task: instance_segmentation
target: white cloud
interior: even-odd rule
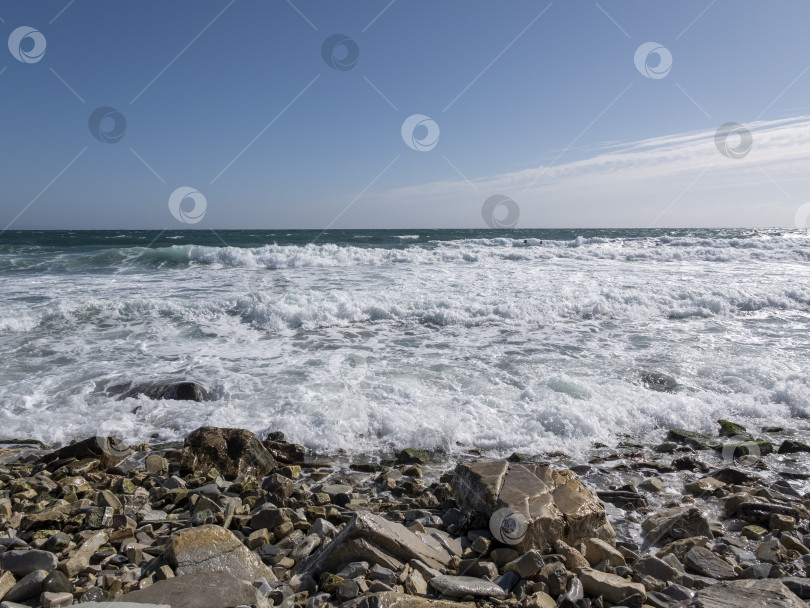
[[[481,203],[489,196],[497,193],[512,197],[521,207],[520,227],[600,227],[693,226],[793,226],[796,210],[810,198],[810,116],[745,124],[753,139],[753,146],[744,158],[729,158],[720,153],[715,143],[716,130],[669,135],[615,146],[607,146],[588,158],[475,179],[472,186],[461,178],[399,189],[375,195],[375,207],[380,216],[364,214],[371,225],[418,225],[442,227],[485,227],[480,216]],[[728,142],[734,147],[740,142],[733,135]]]

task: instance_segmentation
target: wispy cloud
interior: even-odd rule
[[[744,124],[751,134],[753,145],[744,158],[728,158],[716,146],[716,130],[674,134],[616,145],[606,145],[577,160],[502,174],[434,182],[380,193],[377,198],[389,214],[397,204],[430,207],[438,225],[479,226],[471,181],[484,198],[494,193],[512,196],[521,206],[521,226],[589,226],[597,224],[615,226],[645,226],[667,209],[656,225],[756,225],[761,226],[790,225],[796,207],[810,197],[810,116]],[[740,142],[733,134],[727,142],[734,149]]]

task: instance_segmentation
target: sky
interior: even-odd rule
[[[0,9],[0,75],[0,229],[339,228],[795,227],[810,215],[810,44],[807,37],[810,4],[805,0],[766,3],[756,0],[529,0],[141,0],[133,3],[102,0],[1,0]]]

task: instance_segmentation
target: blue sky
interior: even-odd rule
[[[417,0],[330,2],[309,0],[43,1],[6,0],[0,4],[0,31],[6,40],[23,26],[36,29],[47,43],[44,54],[27,63],[13,56],[37,51],[30,36],[12,49],[0,47],[0,126],[3,134],[0,201],[0,228],[324,228],[487,227],[480,210],[486,198],[498,194],[512,198],[520,208],[519,227],[793,226],[796,213],[810,197],[806,166],[810,148],[810,57],[806,31],[810,6],[805,0],[764,3],[751,0],[617,1]],[[439,128],[438,142],[428,151],[410,149],[400,135],[404,120],[415,114],[427,115]],[[647,78],[633,63],[638,47],[654,41],[671,53],[673,66],[663,78]],[[122,138],[112,144],[97,140],[87,124],[94,109],[113,107],[127,122]],[[360,57],[351,69],[335,70],[322,59],[323,41],[338,33],[356,43]],[[714,142],[719,126],[732,122],[751,134],[752,146],[741,159],[723,155]],[[183,187],[199,190],[207,205],[191,218],[169,210],[171,193]],[[108,133],[114,122],[109,116],[99,127]],[[180,207],[190,214],[193,201],[187,198]]]

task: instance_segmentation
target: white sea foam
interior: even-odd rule
[[[562,242],[502,238],[428,242],[390,248],[318,245],[245,248],[186,245],[155,249],[127,248],[76,254],[62,252],[24,259],[4,254],[0,264],[18,269],[0,274],[5,299],[0,304],[0,402],[3,437],[28,436],[59,443],[101,430],[139,440],[178,438],[202,424],[248,427],[257,432],[281,429],[292,439],[317,449],[357,451],[416,445],[454,451],[473,445],[498,452],[564,450],[577,454],[596,441],[612,443],[624,434],[655,440],[671,425],[712,432],[718,417],[804,429],[810,416],[810,307],[809,238],[790,237],[737,239],[670,237],[651,239],[583,238]],[[186,378],[203,382],[214,399],[198,404],[110,396],[111,384]],[[640,382],[643,370],[672,374],[681,384],[675,394],[652,392]]]

